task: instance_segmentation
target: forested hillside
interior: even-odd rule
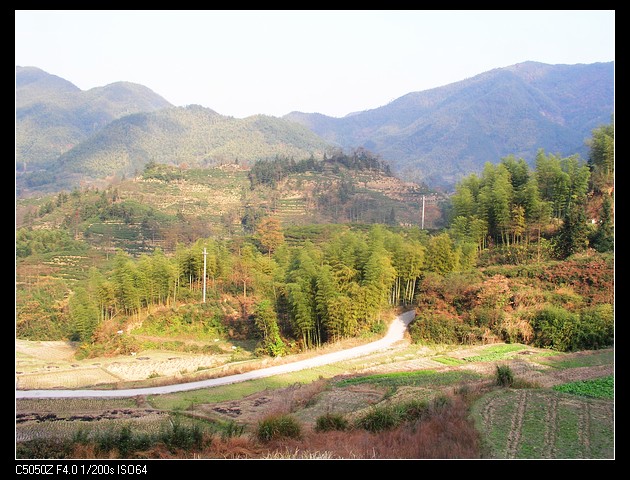
[[[127,82],[118,82],[105,86],[83,91],[70,82],[35,67],[22,67],[16,66],[16,172],[20,173],[36,171],[47,167],[62,154],[74,147],[113,120],[129,114],[152,111],[171,106],[169,102],[144,86]]]
[[[184,335],[220,335],[236,338],[258,338],[258,354],[278,355],[385,328],[379,314],[386,306],[417,305],[421,314],[411,327],[412,337],[419,341],[469,343],[498,341],[517,341],[567,350],[611,345],[613,334],[613,231],[614,129],[610,124],[594,131],[588,163],[575,156],[562,158],[540,151],[534,171],[523,160],[508,156],[497,165],[488,163],[481,176],[471,175],[459,183],[450,208],[444,210],[451,222],[447,229],[430,233],[416,225],[358,223],[296,226],[282,220],[272,208],[255,212],[245,204],[240,221],[225,223],[221,235],[211,234],[207,224],[191,222],[181,211],[174,214],[121,198],[120,190],[74,192],[60,195],[29,220],[39,228],[22,228],[17,231],[18,275],[17,335],[22,338],[69,338],[83,342],[83,355],[136,351],[144,345],[139,337],[115,335],[120,328],[166,338]],[[375,157],[359,152],[320,164],[309,158],[299,162],[281,158],[257,164],[239,175],[246,189],[275,191],[293,174],[352,168],[355,172],[374,171],[387,177],[387,167]],[[170,224],[181,226],[169,252],[154,247],[130,252],[91,248],[94,224],[125,225],[125,218],[143,214],[138,230],[149,237],[151,229]],[[188,174],[200,175],[202,171],[186,171],[150,164],[144,174],[144,182],[158,183],[183,182]],[[202,305],[204,248],[206,252],[207,303]],[[54,222],[60,222],[57,229],[46,229]],[[186,315],[177,312],[187,304]]]
[[[187,107],[173,107],[154,112],[129,115],[112,122],[81,143],[60,156],[47,171],[24,176],[22,185],[26,188],[55,189],[63,188],[70,189],[84,181],[133,175],[142,170],[147,163],[153,162],[161,164],[196,167],[206,167],[225,163],[252,162],[259,159],[272,158],[276,155],[302,157],[315,155],[320,159],[329,145],[305,128],[281,119],[259,115],[241,119],[223,116],[210,109],[192,105]]]

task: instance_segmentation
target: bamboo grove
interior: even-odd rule
[[[180,245],[173,256],[167,256],[159,249],[135,258],[122,251],[114,257],[110,271],[102,271],[92,268],[86,282],[75,288],[69,302],[71,338],[88,342],[99,323],[115,317],[131,317],[151,312],[154,308],[200,301],[203,287],[203,250],[206,249],[206,285],[209,302],[219,302],[227,296],[249,302],[255,324],[262,337],[272,336],[270,344],[277,344],[279,322],[284,337],[295,338],[306,348],[317,346],[327,341],[358,335],[363,331],[378,327],[379,314],[386,305],[408,304],[413,301],[417,281],[428,268],[438,272],[458,267],[454,262],[448,266],[424,260],[428,257],[457,259],[460,255],[455,243],[438,241],[449,236],[430,238],[418,228],[395,232],[377,224],[367,228],[342,227],[328,240],[315,242],[310,240],[295,246],[287,245],[278,222],[262,222],[266,229],[259,229],[253,237],[227,240],[201,239],[189,246]]]
[[[533,259],[538,262],[552,255],[561,258],[586,249],[589,245],[601,252],[613,249],[612,194],[614,186],[614,128],[611,124],[596,129],[590,142],[591,150],[588,162],[575,155],[564,158],[539,150],[535,160],[535,168],[533,172],[524,160],[510,156],[503,158],[499,164],[486,163],[481,175],[472,174],[460,181],[452,198],[452,219],[450,232],[457,241],[471,245],[481,252],[493,245],[498,246],[511,263],[521,263]],[[589,210],[597,219],[587,217],[587,207],[594,197],[602,199],[599,208]],[[589,220],[597,224],[589,229]]]

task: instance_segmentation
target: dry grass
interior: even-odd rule
[[[309,456],[325,455],[326,458],[371,459],[435,459],[480,458],[480,439],[474,425],[468,418],[468,408],[463,399],[455,397],[451,407],[435,413],[429,419],[411,424],[407,424],[393,430],[375,434],[362,430],[352,430],[348,432],[340,432],[336,431],[308,434],[301,440],[288,440],[270,444],[270,454],[277,458],[314,458]]]

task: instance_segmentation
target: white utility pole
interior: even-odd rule
[[[423,194],[422,199],[422,212],[421,227],[422,231],[424,228],[425,208],[425,197]]]
[[[206,303],[206,263],[207,251],[205,247],[204,246],[203,254],[204,258],[203,277],[203,303]]]

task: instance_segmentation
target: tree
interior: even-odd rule
[[[592,138],[589,143],[590,149],[589,154],[588,165],[592,173],[592,181],[594,189],[601,192],[605,189],[611,187],[614,183],[614,120],[610,124],[602,126],[594,130],[592,134]]]
[[[95,329],[98,324],[99,316],[99,312],[97,307],[90,299],[86,290],[80,287],[76,289],[69,302],[69,309],[72,329],[71,338],[77,340],[84,342],[90,341]]]
[[[558,245],[561,254],[567,257],[571,255],[585,250],[588,246],[588,230],[586,214],[583,205],[578,203],[573,203],[569,208],[564,218],[564,222],[559,235],[559,241]]]
[[[426,270],[444,275],[453,271],[456,265],[456,257],[452,240],[446,232],[437,236],[431,238],[427,247],[426,256]]]
[[[610,198],[611,197],[605,196],[602,204],[600,216],[597,229],[592,239],[593,247],[600,252],[612,251],[614,248],[614,223],[612,217],[612,206]]]
[[[276,357],[284,354],[286,347],[281,337],[277,321],[277,316],[272,304],[266,299],[261,301],[255,306],[254,313],[254,323],[258,331],[262,337],[261,347],[263,351],[272,356]]]
[[[283,235],[281,224],[278,218],[274,217],[265,217],[258,225],[256,229],[256,236],[262,247],[264,253],[268,253],[269,257],[278,247],[284,243],[284,233]]]

